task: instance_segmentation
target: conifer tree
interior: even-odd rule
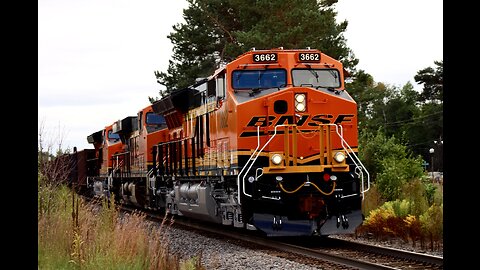
[[[172,59],[170,59],[167,72],[154,71],[158,83],[167,88],[159,93],[162,95],[183,88],[193,83],[195,79],[208,76],[223,63],[229,62],[253,47],[257,49],[268,49],[281,47],[285,49],[306,48],[318,49],[330,56],[343,62],[346,69],[353,73],[358,62],[353,53],[346,45],[346,40],[343,35],[348,25],[347,20],[336,24],[336,13],[333,7],[337,0],[228,0],[188,0],[189,6],[183,12],[184,23],[173,25],[173,31],[167,36],[174,45]]]

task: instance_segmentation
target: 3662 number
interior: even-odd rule
[[[306,62],[319,62],[320,60],[320,54],[318,53],[299,53],[298,57],[299,61]]]
[[[277,62],[277,54],[275,53],[267,53],[263,54],[254,54],[253,57],[253,61],[256,62]]]

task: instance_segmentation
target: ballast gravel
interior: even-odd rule
[[[261,250],[258,251],[239,246],[231,241],[228,240],[224,241],[217,239],[204,236],[197,233],[172,227],[168,229],[169,241],[168,246],[170,253],[177,255],[182,261],[201,256],[202,265],[207,269],[229,270],[234,269],[240,270],[253,269],[293,269],[304,270],[323,269],[302,264],[267,254]]]

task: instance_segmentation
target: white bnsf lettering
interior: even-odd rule
[[[247,125],[252,127],[263,126],[261,127],[270,126],[274,126],[286,124],[295,124],[298,126],[302,126],[306,125],[311,126],[318,126],[321,124],[329,124],[331,123],[338,124],[351,122],[354,116],[353,114],[340,114],[336,116],[329,114],[319,114],[314,116],[306,115],[301,115],[300,117],[292,115],[283,115],[279,117],[273,116],[265,116],[253,116]]]

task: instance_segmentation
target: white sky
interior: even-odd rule
[[[154,0],[84,0],[80,1],[66,0],[38,0],[38,125],[43,127],[44,146],[62,144],[62,148],[93,148],[86,140],[87,136],[124,117],[136,115],[137,111],[149,105],[148,96],[157,97],[161,86],[157,83],[153,71],[166,71],[173,47],[166,35],[173,31],[172,26],[183,21],[182,10],[188,6],[185,0],[166,1]],[[360,61],[357,67],[372,75],[375,81],[402,87],[408,80],[420,91],[413,78],[418,70],[434,65],[434,60],[443,60],[443,0],[341,0],[336,4],[337,22],[346,19],[349,23],[345,36],[348,45]]]

